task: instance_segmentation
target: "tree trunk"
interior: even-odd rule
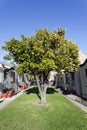
[[[40,104],[41,103],[42,104],[46,104],[47,103],[46,98],[47,85],[45,83],[44,85],[43,77],[41,83],[42,84],[40,84],[38,76],[36,74],[36,78],[39,91],[41,100]]]
[[[47,85],[43,84],[45,85],[41,86],[41,104],[46,104],[47,103],[46,99],[46,95]]]

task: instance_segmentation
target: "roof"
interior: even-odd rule
[[[79,66],[82,67],[87,63],[87,59]]]
[[[11,68],[15,68],[15,65],[14,64],[6,63],[0,63],[0,67],[3,68],[4,67],[10,69]]]
[[[85,54],[80,50],[79,51],[79,59],[81,64],[83,64],[87,58],[87,55]]]

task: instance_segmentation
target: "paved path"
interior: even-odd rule
[[[10,102],[14,100],[18,97],[24,93],[22,92],[24,92],[29,89],[34,87],[32,86],[28,88],[24,90],[23,90],[15,95],[9,98],[3,98],[5,99],[1,102],[0,103],[0,110],[10,103]]]
[[[10,102],[14,100],[18,97],[23,94],[24,91],[22,91],[17,94],[9,98],[5,98],[2,100],[5,100],[1,102],[0,105],[0,110],[10,103]]]
[[[71,95],[64,95],[61,90],[62,89],[54,89],[65,96],[63,97],[65,97],[77,106],[85,112],[87,113],[87,107],[79,102],[74,100]]]
[[[85,112],[87,112],[87,107],[80,103],[74,100],[69,96],[71,95],[65,95],[66,98],[72,102],[81,109]]]

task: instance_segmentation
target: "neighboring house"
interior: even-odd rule
[[[76,90],[77,94],[81,96],[83,98],[87,99],[87,58],[82,65],[81,63],[79,70],[76,72],[77,77],[76,78]],[[78,77],[78,81],[77,79]]]
[[[82,82],[82,76],[84,80],[85,78],[85,73],[83,76],[83,70],[81,68],[81,64],[82,66],[87,57],[87,55],[85,55],[80,49],[79,51],[79,55],[80,65],[77,71],[73,72],[71,76],[71,87],[74,92],[78,95],[83,97],[82,90],[83,86],[81,82]]]
[[[60,79],[60,87],[64,90],[68,90],[70,92],[75,92],[76,91],[75,84],[75,72],[64,72],[63,70],[62,75],[62,77]]]
[[[76,71],[75,72],[75,82],[76,94],[81,97],[87,99],[87,86],[86,88],[87,84],[87,55],[83,54],[82,51],[79,51],[79,55],[80,65],[78,70]]]
[[[19,91],[21,91],[29,87],[30,87],[29,76],[28,74],[24,74],[20,76],[18,74],[15,69],[15,66],[11,64],[4,64],[0,63],[0,98],[5,98],[13,96],[15,94]]]
[[[15,90],[16,93],[18,89],[18,81],[17,72],[15,70],[15,66],[14,66],[10,64],[9,65],[0,63],[0,92],[2,92],[6,89],[11,89],[11,88]]]
[[[18,75],[18,84],[19,86],[23,86],[30,85],[29,76],[29,75],[25,73],[26,74],[20,75]]]
[[[61,86],[60,84],[61,88],[66,89],[67,89],[71,92],[73,92],[77,94],[77,95],[83,97],[81,98],[86,98],[87,100],[87,58],[86,60],[87,56],[87,55],[83,54],[82,51],[79,51],[79,58],[81,65],[80,65],[78,70],[77,71],[69,72],[64,72],[63,70],[61,80]]]
[[[57,80],[55,87],[58,86],[56,87],[60,87],[64,90],[68,90],[68,92],[74,93],[81,97],[85,99],[87,99],[87,55],[83,54],[82,51],[79,51],[79,56],[80,64],[78,70],[70,72],[65,72],[63,69],[62,74],[62,75],[60,78],[57,74],[56,78]]]

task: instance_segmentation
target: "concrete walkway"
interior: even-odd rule
[[[24,90],[23,90],[15,95],[9,98],[5,98],[1,100],[4,100],[1,102],[0,100],[0,110],[6,106],[12,101],[14,100],[21,95],[27,90],[31,88],[33,88],[33,86],[32,86],[28,88]]]
[[[73,98],[72,99],[72,95],[65,95],[63,94],[61,89],[54,89],[57,91],[63,95],[64,95],[64,97],[71,101],[73,103],[85,112],[87,113],[87,107],[81,103],[77,101]]]
[[[84,105],[72,99],[70,95],[64,95],[65,97],[77,106],[85,112],[87,112],[87,107]]]
[[[17,94],[9,98],[5,98],[1,100],[3,100],[0,104],[0,110],[10,103],[10,102],[14,100],[18,97],[23,94],[24,91],[22,91]]]

